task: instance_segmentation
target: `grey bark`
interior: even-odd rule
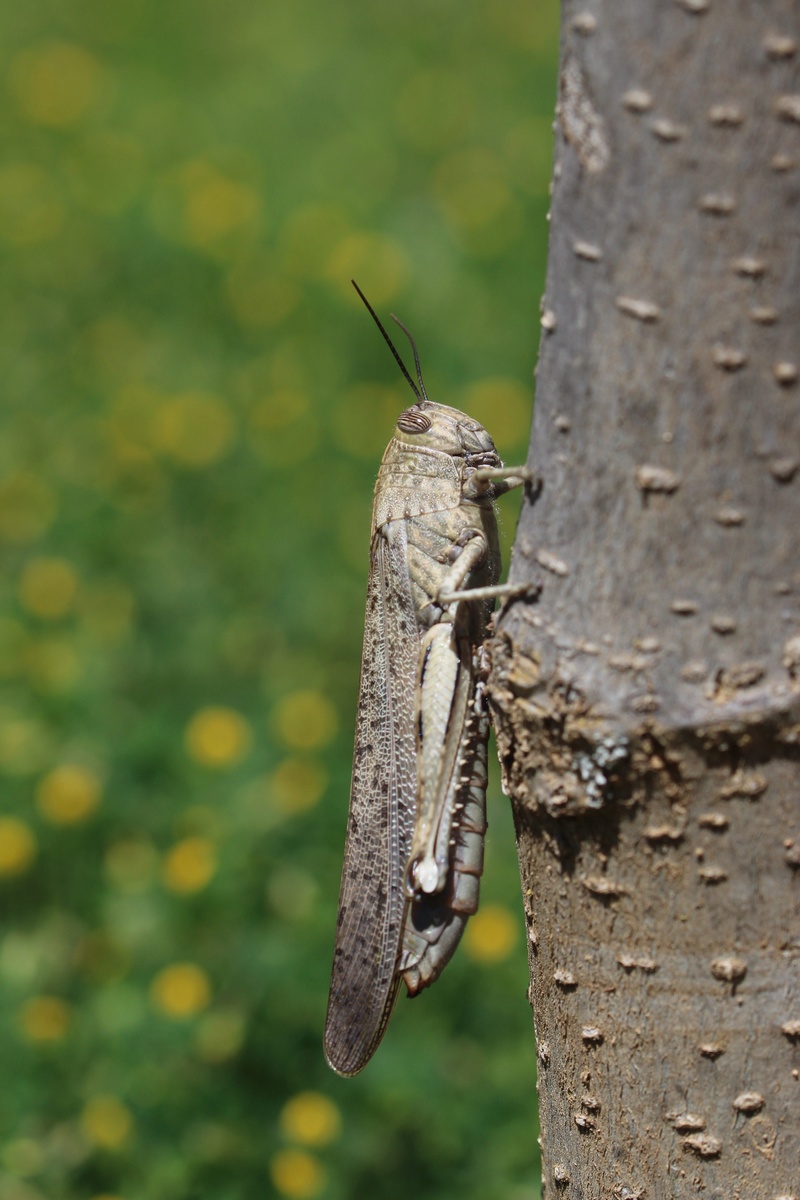
[[[541,579],[539,598],[510,604],[498,619],[490,691],[505,779],[514,806],[529,936],[546,1192],[566,1197],[739,1197],[755,1200],[800,1196],[800,320],[800,9],[790,0],[565,0],[550,249],[531,461],[542,485],[523,507],[510,579]]]

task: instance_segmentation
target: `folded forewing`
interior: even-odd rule
[[[388,523],[374,533],[371,554],[351,796],[332,975],[325,1035],[325,1050],[330,1065],[341,1074],[353,1075],[365,1065],[379,1043],[391,1013],[399,982],[397,964],[406,901],[402,877],[408,857],[415,813],[417,776],[414,722],[416,688],[419,670],[419,638],[408,572],[405,523],[401,520]]]

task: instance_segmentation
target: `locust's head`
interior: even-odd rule
[[[394,438],[412,449],[422,447],[448,454],[453,457],[464,459],[467,465],[473,467],[499,465],[500,461],[492,438],[480,423],[457,409],[427,400],[423,400],[407,409],[398,417]]]

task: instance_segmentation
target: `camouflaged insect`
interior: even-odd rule
[[[368,588],[350,804],[332,976],[325,1034],[325,1053],[331,1068],[345,1076],[362,1070],[384,1034],[402,979],[412,996],[436,980],[454,952],[469,916],[476,911],[483,863],[489,718],[482,699],[482,649],[495,597],[512,589],[497,586],[501,565],[493,500],[528,477],[523,468],[505,469],[484,426],[458,410],[427,399],[414,343],[418,390],[377,317],[359,290],[416,394],[418,401],[400,415],[377,476],[373,508]]]

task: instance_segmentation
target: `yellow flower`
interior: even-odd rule
[[[102,71],[97,59],[88,51],[79,45],[58,41],[18,52],[12,60],[9,75],[10,88],[25,116],[35,123],[56,128],[65,128],[76,124],[96,99],[100,90]]]
[[[211,985],[206,972],[194,964],[185,962],[174,964],[162,970],[152,982],[150,992],[152,1002],[163,1014],[173,1019],[181,1019],[195,1015],[207,1007],[211,999]]]
[[[44,816],[53,823],[66,825],[79,823],[91,815],[100,803],[102,786],[99,776],[87,767],[67,763],[54,768],[39,783],[36,794],[37,805]]]
[[[222,707],[207,707],[197,712],[189,722],[184,736],[189,755],[203,766],[214,769],[226,768],[238,764],[249,751],[252,735],[250,725],[244,717],[233,709]]]
[[[282,1132],[288,1139],[305,1145],[318,1147],[329,1144],[339,1135],[341,1127],[341,1115],[337,1106],[323,1094],[312,1091],[297,1093],[284,1106],[280,1115],[280,1124]]]
[[[25,823],[13,817],[0,817],[0,876],[13,876],[23,873],[34,860],[37,850],[36,840],[32,832]]]
[[[270,1161],[270,1172],[274,1186],[281,1194],[294,1200],[309,1200],[321,1191],[326,1181],[325,1172],[318,1160],[306,1152],[292,1149],[284,1149],[274,1154]]]
[[[70,1008],[62,999],[52,996],[39,996],[28,1000],[22,1008],[20,1020],[23,1032],[27,1039],[34,1042],[50,1042],[62,1040],[67,1031],[71,1018]]]
[[[165,884],[170,890],[180,893],[191,893],[200,890],[206,886],[216,872],[217,862],[215,846],[208,838],[196,836],[186,838],[177,843],[166,855],[162,870],[162,876]]]
[[[306,750],[322,747],[330,743],[336,733],[337,723],[336,711],[328,698],[317,690],[302,690],[287,695],[276,704],[273,714],[274,723],[282,740],[291,748]]]
[[[269,791],[273,804],[284,813],[292,814],[304,811],[316,805],[324,793],[328,782],[328,777],[324,769],[316,764],[289,757],[279,764],[269,779]]]
[[[124,1143],[132,1132],[133,1124],[132,1114],[126,1105],[116,1097],[108,1095],[99,1095],[89,1100],[82,1111],[80,1121],[83,1132],[94,1145],[107,1149],[117,1149]]]
[[[517,939],[517,923],[508,909],[497,905],[489,905],[478,912],[468,923],[464,938],[465,950],[474,961],[485,963],[494,963],[508,957]]]
[[[42,619],[53,620],[61,618],[69,612],[73,605],[77,593],[78,581],[74,568],[62,558],[43,558],[32,559],[24,568],[19,585],[19,595],[22,605],[32,614]]]

